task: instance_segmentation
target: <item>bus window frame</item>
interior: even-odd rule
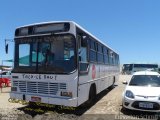
[[[33,73],[36,74],[53,74],[51,73],[47,73],[39,72],[38,67],[38,62],[37,64],[34,72],[32,71],[33,72],[28,71],[22,72],[20,70],[16,70],[15,69],[16,66],[16,69],[22,69],[25,67],[23,66],[17,66],[16,63],[20,61],[15,58],[20,56],[16,56],[16,55],[18,52],[19,51],[19,47],[16,47],[16,49],[18,49],[18,50],[16,50],[15,49],[14,56],[14,62],[15,60],[14,64],[14,68],[12,69],[12,73],[17,73],[17,72],[18,71],[18,73],[28,73],[33,74]],[[26,38],[24,39],[28,38],[32,38],[36,37],[37,38],[47,36],[53,36],[51,35],[47,35],[49,34],[44,35],[40,34],[42,35],[36,36],[25,37],[15,38],[14,40],[15,42],[15,46],[20,46],[18,45],[22,42],[17,41],[19,40],[22,39]],[[74,37],[75,41],[75,55],[77,58],[76,54],[77,56],[77,48],[76,50],[77,43],[75,35],[70,33],[62,33],[60,34],[64,36],[65,35],[72,35],[70,36]],[[75,61],[76,59],[75,63],[76,65],[75,66],[75,70],[71,72],[67,73],[55,73],[58,74],[67,74],[67,75],[75,73],[78,69],[78,62],[76,58]],[[57,35],[61,35],[59,34],[54,34]],[[23,43],[24,45],[25,43],[26,42]]]
[[[97,42],[97,63],[100,64],[104,64],[104,56],[103,45],[99,42]],[[98,55],[101,55],[103,57],[102,61],[99,61],[98,59]],[[100,47],[100,51],[99,49]]]
[[[91,38],[89,40],[89,62],[94,63],[98,63],[97,60],[97,41],[95,39]],[[93,53],[94,51],[95,53],[95,58],[96,56],[95,61],[91,60],[90,55],[92,50]],[[91,43],[92,41],[94,45],[94,49],[92,48],[91,47]]]
[[[81,30],[79,29],[76,35],[76,37],[78,45],[77,44],[78,48],[77,50],[78,54],[77,53],[78,61],[78,66],[79,74],[82,75],[90,73],[89,72],[89,55],[88,57],[89,51],[88,52],[89,48],[88,42],[89,43],[88,37],[83,31],[83,33],[79,33],[79,30],[81,32]],[[82,40],[84,40],[83,36],[84,37],[85,35],[86,39],[85,37],[86,41],[86,62],[81,61],[81,59],[79,55],[80,54],[79,51],[81,47]],[[87,65],[86,70],[82,71],[80,70],[81,66],[81,64],[86,64]]]

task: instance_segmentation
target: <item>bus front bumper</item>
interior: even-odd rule
[[[37,101],[33,101],[33,98],[39,98],[39,101],[36,102],[38,102],[50,104],[57,105],[68,106],[73,107],[77,107],[78,105],[77,98],[78,97],[74,98],[58,97],[46,96],[31,94],[14,93],[13,93],[11,91],[10,96],[10,98],[13,99],[23,100],[27,101],[31,101],[35,102]]]

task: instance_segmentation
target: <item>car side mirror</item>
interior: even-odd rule
[[[121,82],[126,85],[129,83],[126,81]]]

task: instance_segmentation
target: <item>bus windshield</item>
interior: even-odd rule
[[[15,40],[15,47],[16,45],[15,54],[15,63],[14,67],[13,72],[21,72],[48,73],[69,73],[73,72],[76,68],[76,54],[75,56],[76,50],[76,45],[75,38],[71,35],[55,35],[51,36],[36,37],[26,38],[20,38]]]

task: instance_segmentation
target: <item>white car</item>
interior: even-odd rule
[[[11,71],[1,71],[0,74],[0,78],[9,78],[10,80],[11,76]]]
[[[128,83],[125,81],[122,83],[127,84],[124,93],[123,91],[123,96],[122,103],[123,107],[128,109],[135,110],[145,111],[156,112],[160,112],[160,74],[156,72],[148,71],[142,71],[138,72],[135,72],[132,77],[130,81]]]

